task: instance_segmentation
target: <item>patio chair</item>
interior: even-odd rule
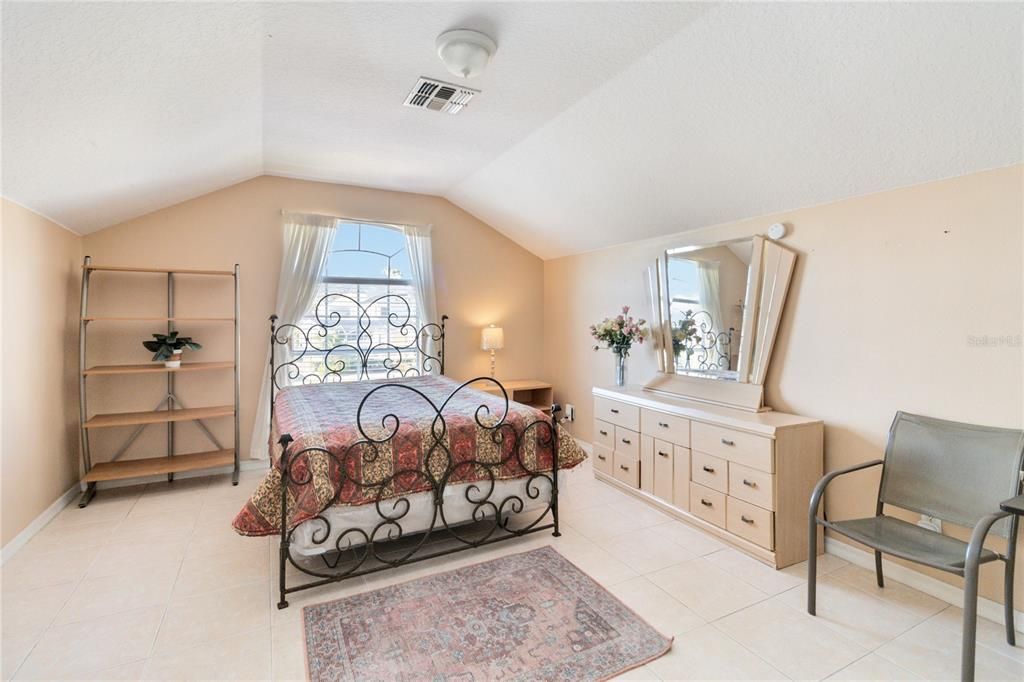
[[[980,563],[1003,560],[1006,642],[1015,645],[1013,613],[1013,581],[1019,517],[1000,510],[1000,502],[1020,493],[1024,451],[1024,431],[971,425],[898,412],[891,426],[884,460],[874,460],[829,473],[817,483],[811,498],[809,512],[808,613],[815,616],[816,592],[817,528],[818,524],[874,549],[877,584],[883,588],[882,554],[888,554],[964,577],[963,631],[961,660],[961,679],[974,679],[978,576]],[[883,466],[874,517],[834,521],[816,515],[826,486],[837,477],[876,466]],[[886,504],[973,529],[968,543],[883,513]],[[982,546],[990,532],[1008,539],[1005,556]]]

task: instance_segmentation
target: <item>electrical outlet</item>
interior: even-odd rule
[[[569,422],[573,422],[575,418],[575,406],[571,404],[566,404],[565,408],[565,412],[566,418]]]
[[[942,522],[940,518],[922,514],[916,525],[940,533],[942,532]]]

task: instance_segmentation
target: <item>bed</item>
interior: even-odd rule
[[[271,317],[271,359],[270,469],[232,524],[238,533],[253,536],[280,535],[278,608],[287,608],[289,593],[542,531],[559,535],[558,496],[568,471],[582,462],[586,455],[558,423],[560,407],[552,404],[551,414],[511,401],[500,383],[487,377],[461,383],[443,375],[445,323],[413,326],[410,305],[400,296],[388,293],[364,305],[342,294],[328,294],[317,303],[315,320],[299,325],[278,325]],[[330,311],[338,305],[357,306],[356,328],[340,329],[342,318]],[[499,388],[498,395],[476,389],[483,382]],[[295,585],[296,570],[308,578]]]

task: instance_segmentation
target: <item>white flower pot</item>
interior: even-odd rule
[[[164,361],[165,368],[180,368],[181,364],[182,354],[182,350],[174,350],[171,358]]]

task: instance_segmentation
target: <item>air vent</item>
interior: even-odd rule
[[[403,104],[406,106],[442,112],[454,115],[462,111],[479,91],[457,85],[423,77],[421,76]]]

